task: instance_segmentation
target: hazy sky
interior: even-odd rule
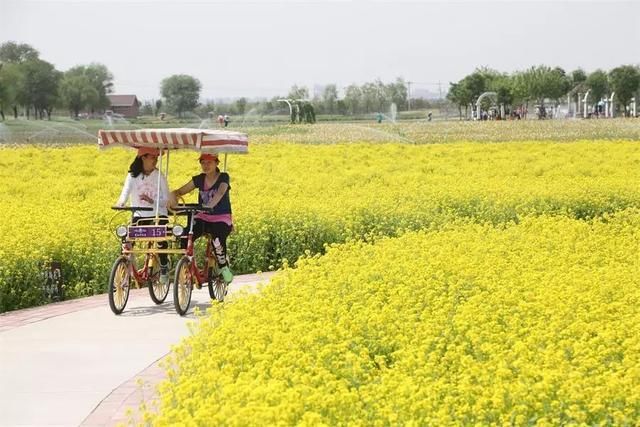
[[[481,65],[508,72],[539,64],[558,65],[569,71],[579,67],[591,72],[597,68],[609,69],[622,64],[640,64],[640,1],[614,2],[552,1],[326,1],[184,1],[170,0],[148,1],[118,1],[0,0],[0,43],[11,40],[32,45],[47,60],[63,71],[75,65],[97,62],[105,64],[114,75],[116,93],[135,93],[142,99],[158,98],[160,81],[173,74],[188,74],[198,78],[203,85],[202,98],[285,95],[293,84],[306,85],[313,95],[313,85],[335,83],[341,86],[381,79],[387,83],[399,76],[416,83],[413,87],[437,92],[440,81],[444,89]]]

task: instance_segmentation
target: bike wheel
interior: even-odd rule
[[[228,285],[223,281],[221,277],[217,276],[209,280],[208,285],[209,294],[211,299],[214,299],[220,302],[223,302],[228,290]]]
[[[174,305],[177,312],[181,316],[185,315],[188,310],[191,301],[191,297],[193,286],[193,277],[191,273],[191,261],[186,257],[181,258],[176,267],[173,293]]]
[[[119,257],[115,262],[112,268],[109,280],[109,290],[108,295],[110,307],[113,313],[117,315],[121,314],[127,304],[130,288],[130,283],[129,260],[123,257]]]
[[[165,300],[168,294],[170,285],[170,283],[162,284],[160,280],[160,261],[158,255],[153,254],[151,259],[148,261],[153,261],[149,267],[149,274],[148,287],[150,296],[152,300],[155,304],[162,304]]]
[[[207,280],[210,299],[215,299],[215,292],[214,285],[216,278],[217,269],[213,267],[209,267],[208,270]]]

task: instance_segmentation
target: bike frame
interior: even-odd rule
[[[126,258],[128,262],[129,274],[133,277],[136,282],[136,288],[139,288],[141,283],[147,282],[150,278],[150,271],[153,266],[154,258],[152,253],[145,251],[133,252],[131,242],[126,241],[122,243],[122,251],[121,256]],[[144,253],[145,255],[144,262],[142,268],[138,270],[133,253]],[[149,246],[151,246],[153,242],[149,242]]]
[[[130,276],[136,281],[136,288],[140,288],[141,284],[151,279],[151,271],[155,259],[155,255],[163,253],[170,254],[183,254],[184,250],[166,249],[161,249],[157,247],[157,243],[172,240],[165,237],[153,237],[137,238],[133,239],[128,236],[121,238],[121,252],[120,256],[126,259]],[[139,269],[136,264],[134,254],[139,254],[144,256],[144,261],[141,269]],[[129,210],[133,209],[130,224],[135,225],[135,218],[133,214],[136,208],[122,208],[122,210]],[[155,227],[159,226],[159,218],[155,217]],[[136,226],[137,228],[154,227],[153,225]],[[134,249],[134,243],[140,244],[140,248]],[[112,219],[113,220],[118,214],[117,212]]]
[[[208,270],[212,267],[217,267],[217,262],[211,248],[212,244],[211,236],[207,235],[207,239],[205,257],[205,262],[203,268],[199,269],[194,253],[193,227],[195,222],[195,212],[191,216],[187,247],[185,256],[189,258],[190,272],[196,279],[198,284],[208,281]]]

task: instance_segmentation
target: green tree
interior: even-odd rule
[[[362,105],[363,109],[362,112],[369,113],[375,111],[381,111],[378,107],[378,94],[379,90],[377,85],[375,83],[367,82],[361,86],[362,100]]]
[[[556,101],[565,95],[570,91],[571,87],[571,77],[567,75],[565,71],[560,67],[554,67],[546,76],[547,97],[551,99]]]
[[[294,100],[303,99],[308,99],[309,97],[309,92],[307,88],[306,87],[294,85],[290,89],[287,98]]]
[[[19,65],[12,63],[6,63],[4,64],[0,64],[0,115],[4,121],[5,119],[5,110],[13,107],[15,119],[17,117],[17,97],[23,85],[23,80],[22,75],[19,71]]]
[[[61,81],[59,90],[61,103],[73,113],[74,117],[78,117],[80,111],[98,102],[99,94],[95,87],[86,75],[77,75],[65,73]]]
[[[462,84],[463,84],[470,95],[472,104],[482,93],[487,92],[487,79],[486,74],[479,70],[476,70],[471,74],[467,76],[462,80]]]
[[[386,111],[386,105],[390,103],[390,95],[387,87],[380,79],[376,79],[375,83],[374,83],[376,90],[375,94],[376,106],[377,111]]]
[[[155,111],[154,116],[157,116],[159,113],[163,105],[163,103],[161,99],[159,99],[155,101]]]
[[[520,74],[522,84],[528,100],[536,100],[541,106],[544,102],[544,98],[546,94],[543,81],[542,74],[546,71],[538,67],[532,67]]]
[[[604,97],[608,93],[609,89],[608,82],[608,78],[607,73],[603,71],[598,69],[590,74],[589,75],[585,83],[586,87],[591,90],[590,95],[592,101],[592,105],[596,103]]]
[[[333,115],[336,111],[336,106],[338,95],[337,86],[334,84],[328,84],[324,89],[322,95],[322,99],[321,101],[324,107],[325,112]]]
[[[154,105],[153,101],[145,100],[147,101],[144,101],[142,106],[140,110],[140,114],[143,115],[150,116],[154,115],[154,109],[153,105]]]
[[[247,98],[243,97],[242,97],[237,100],[236,101],[236,106],[238,114],[243,115],[244,115],[248,102]]]
[[[277,114],[284,111],[283,104],[277,100],[283,98],[280,96],[276,96],[258,105],[258,112],[263,115],[268,114]],[[288,107],[287,110],[288,112]]]
[[[113,74],[108,70],[106,66],[98,63],[91,63],[86,68],[85,74],[91,83],[96,89],[99,95],[97,103],[93,106],[95,110],[99,110],[107,108],[110,104],[107,95],[113,92],[114,85],[113,80]]]
[[[578,68],[570,73],[571,84],[572,83],[574,87],[585,82],[587,79],[587,75],[585,71],[580,68]]]
[[[3,122],[5,119],[4,109],[6,105],[6,101],[9,96],[9,82],[5,80],[4,76],[2,72],[2,68],[3,64],[0,63],[0,118]]]
[[[344,103],[346,104],[348,111],[352,114],[356,114],[360,112],[360,108],[362,101],[362,91],[360,87],[355,84],[351,84],[346,88],[345,92]]]
[[[626,116],[626,107],[634,96],[635,92],[640,88],[640,72],[635,66],[629,65],[623,65],[615,68],[609,72],[609,83],[612,91],[615,91],[615,98]]]
[[[532,67],[516,75],[515,84],[517,88],[515,92],[522,96],[527,100],[535,100],[540,106],[542,112],[544,108],[545,99],[557,100],[564,95],[570,90],[570,81],[563,69],[558,67],[554,68],[543,65]],[[545,114],[542,114],[538,117],[543,118]]]
[[[515,98],[513,88],[513,83],[511,77],[506,74],[502,74],[492,79],[489,84],[489,90],[496,93],[497,103],[508,108],[512,106]]]
[[[199,80],[189,75],[174,75],[164,79],[161,83],[161,93],[169,108],[177,113],[179,117],[182,117],[182,113],[196,108],[200,96],[201,84]]]
[[[406,109],[408,93],[407,88],[407,83],[402,77],[398,77],[394,83],[389,83],[386,87],[387,96],[389,101],[395,103],[398,110]]]
[[[587,75],[585,71],[579,68],[569,73],[568,77],[570,90],[568,92],[569,94],[574,95],[579,93],[583,95],[586,91],[586,85]]]
[[[455,104],[458,108],[460,120],[463,118],[462,111],[462,107],[466,108],[465,109],[465,118],[468,114],[468,107],[472,101],[472,97],[471,93],[469,89],[462,80],[456,83],[450,82],[450,87],[446,97],[448,100]]]
[[[0,63],[4,63],[5,75],[4,81],[7,87],[2,96],[7,107],[11,106],[14,114],[14,118],[18,118],[18,106],[24,98],[24,80],[22,71],[20,69],[20,65],[27,61],[37,60],[39,57],[39,52],[28,44],[20,44],[10,41],[0,45]]]
[[[39,52],[28,44],[19,44],[10,40],[0,45],[0,62],[9,63],[22,63],[27,61],[31,61],[39,59]]]
[[[316,122],[316,118],[315,111],[311,103],[307,102],[305,102],[300,106],[301,108],[301,112],[304,117],[305,122],[311,124],[315,123]],[[300,117],[300,122],[302,119],[302,117]]]
[[[512,94],[514,98],[513,105],[517,105],[528,104],[530,97],[527,87],[527,83],[524,71],[518,71],[511,76]]]
[[[498,73],[488,68],[478,68],[472,73],[464,77],[459,83],[462,86],[458,89],[461,94],[468,96],[468,104],[465,104],[465,116],[467,112],[467,105],[470,104],[474,107],[477,100],[484,92],[488,91],[490,82]],[[458,110],[461,111],[460,105]]]
[[[29,115],[30,106],[34,108],[36,118],[43,118],[45,110],[50,118],[53,107],[57,101],[58,91],[58,86],[62,73],[56,70],[53,65],[45,61],[38,59],[36,60],[30,60],[20,64],[19,69],[23,76],[23,82],[22,89],[18,95],[18,99],[19,103],[27,107],[27,118]]]
[[[222,104],[216,105],[213,99],[207,99],[200,102],[194,110],[195,114],[202,118],[208,117],[210,119],[214,118],[213,116],[217,106],[221,111],[225,111],[229,114],[235,113],[235,107],[229,104],[228,105]]]
[[[92,98],[90,103],[86,106],[93,112],[102,110],[108,107],[110,103],[107,95],[113,91],[113,75],[104,65],[97,63],[93,63],[88,65],[81,65],[73,67],[66,72],[65,75],[74,76],[85,76],[98,95],[96,98]]]

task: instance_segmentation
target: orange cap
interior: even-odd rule
[[[140,147],[139,149],[138,147],[137,157],[141,157],[144,155],[150,154],[152,155],[159,156],[159,151],[157,148],[149,147]]]
[[[207,160],[210,161],[218,161],[219,159],[217,154],[206,153],[202,153],[199,158],[199,161]]]

